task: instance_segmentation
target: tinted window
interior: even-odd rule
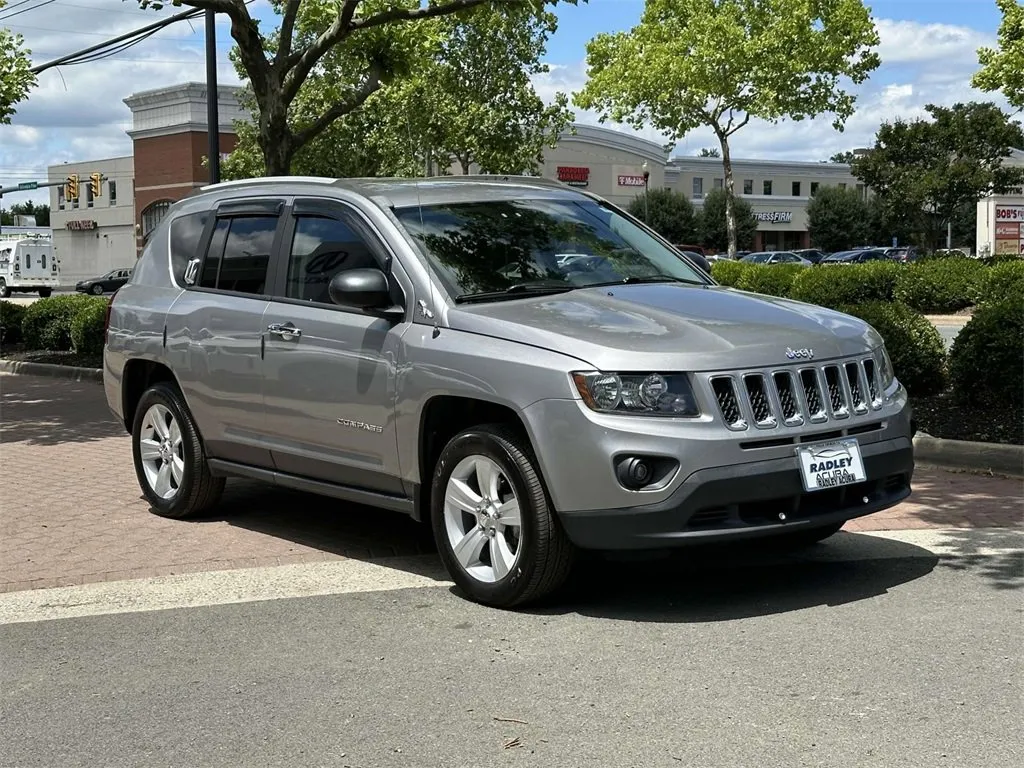
[[[199,249],[203,232],[210,213],[204,211],[180,217],[172,222],[170,230],[170,255],[173,275],[176,281],[181,284],[189,260],[200,257]]]
[[[285,295],[289,298],[315,302],[330,303],[328,287],[331,277],[339,271],[366,268],[382,268],[366,242],[356,230],[341,220],[325,217],[303,216],[296,219],[295,231],[291,246]]]
[[[621,282],[626,279],[652,279],[671,278],[705,284],[706,280],[675,251],[663,245],[642,228],[599,201],[584,200],[519,199],[429,205],[399,209],[396,214],[409,233],[420,244],[440,279],[454,296],[505,291],[513,286],[542,282],[544,287],[570,288]]]
[[[41,258],[41,268],[45,270],[46,266],[46,255],[42,253]]]
[[[31,267],[31,255],[27,250],[24,255],[25,267],[27,269]]]
[[[264,293],[271,251],[278,221],[277,217],[253,216],[219,220],[203,268],[201,286],[220,290],[256,294]]]

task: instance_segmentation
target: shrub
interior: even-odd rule
[[[977,290],[976,286],[987,268],[974,259],[953,257],[915,263],[904,268],[897,281],[894,298],[921,312],[942,313],[956,312],[971,305]]]
[[[986,269],[975,286],[973,297],[976,303],[998,303],[1005,300],[1016,299],[1024,302],[1024,260],[1019,260],[1005,261],[996,264]]]
[[[712,276],[720,285],[731,287],[736,287],[744,272],[753,265],[743,262],[728,260],[716,261],[711,264]]]
[[[861,265],[821,265],[805,270],[796,277],[790,293],[792,299],[831,308],[877,301],[887,302],[893,299],[896,284],[900,274],[906,267],[895,263],[873,262]]]
[[[736,287],[740,290],[780,297],[788,297],[793,284],[799,274],[809,268],[796,264],[764,265],[751,264],[741,272]]]
[[[72,349],[79,355],[96,357],[102,355],[105,339],[105,326],[107,303],[106,299],[101,301],[93,301],[81,307],[72,319],[71,328],[71,337]]]
[[[1024,321],[1024,300],[1019,296],[1002,301],[980,306],[971,319],[957,335],[950,354],[950,375],[955,395],[960,401],[1001,407],[1019,414],[1024,403]]]
[[[838,308],[843,312],[862,319],[874,328],[883,338],[896,376],[911,395],[925,396],[939,393],[945,389],[945,369],[946,355],[942,339],[938,331],[923,315],[900,303],[878,301]]]
[[[7,344],[19,344],[22,339],[22,324],[26,307],[9,301],[0,301],[0,343]]]
[[[54,351],[67,351],[71,349],[71,322],[81,308],[91,303],[104,303],[105,299],[76,294],[40,299],[27,307],[22,324],[23,342],[31,349]]]

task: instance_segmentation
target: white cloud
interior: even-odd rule
[[[881,19],[876,21],[880,39],[879,54],[884,64],[893,65],[913,63],[944,62],[950,64],[976,66],[978,47],[995,45],[995,37],[971,28],[938,23],[924,24],[912,21],[901,21]]]

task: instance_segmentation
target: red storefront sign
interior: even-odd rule
[[[589,182],[589,167],[557,166],[557,179],[571,186],[586,187]]]
[[[996,225],[996,239],[1018,239],[1020,236],[1020,223],[1000,223]]]

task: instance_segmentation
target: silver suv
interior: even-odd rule
[[[176,518],[199,515],[216,505],[227,477],[251,478],[403,513],[430,523],[449,575],[473,599],[499,607],[520,604],[553,591],[566,577],[577,549],[642,549],[759,537],[794,543],[811,543],[837,532],[845,521],[890,507],[909,495],[913,466],[910,408],[877,333],[862,321],[820,307],[723,288],[660,237],[624,212],[593,195],[535,177],[481,177],[428,179],[259,179],[213,185],[174,205],[151,237],[130,280],[112,299],[104,358],[105,396],[132,436],[136,473],[155,514]]]

